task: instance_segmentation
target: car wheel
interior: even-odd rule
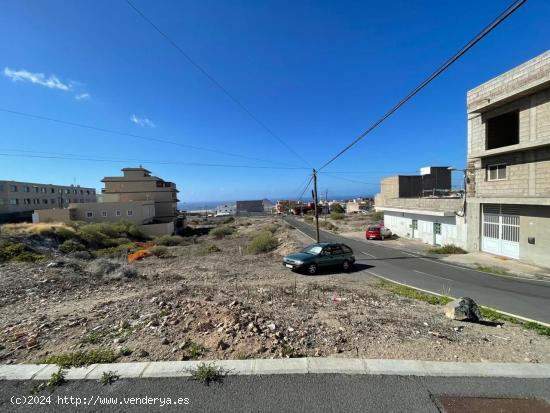
[[[344,260],[344,263],[343,261],[342,266],[343,270],[347,272],[348,271],[351,269],[351,264],[348,260]]]
[[[316,274],[317,270],[317,265],[315,264],[311,264],[307,266],[307,272],[309,275],[313,275]]]

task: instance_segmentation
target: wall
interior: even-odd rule
[[[433,223],[441,223],[441,245],[452,244],[466,248],[466,224],[464,218],[455,216],[436,216],[386,211],[384,213],[384,225],[397,235],[404,238],[412,238],[413,234],[412,227],[412,219],[418,220],[418,230],[415,231],[414,238],[420,240],[425,243],[432,245],[434,241],[433,228]]]
[[[450,211],[452,212],[461,210],[463,206],[463,198],[426,198],[428,197],[420,198],[386,198],[381,194],[377,194],[375,198],[375,207],[391,207],[409,209],[407,208],[414,209],[442,211]]]
[[[523,205],[520,209],[521,216],[520,219],[520,260],[521,260],[545,267],[550,268],[550,207],[546,206],[535,206]],[[528,244],[528,237],[535,237],[535,244]]]
[[[89,204],[72,204],[68,207],[75,210],[75,219],[78,220],[93,222],[103,222],[118,221],[122,220],[134,223],[138,225],[146,223],[152,222],[155,216],[155,203],[152,201],[137,201],[135,202],[101,203]],[[91,218],[87,216],[87,212],[92,212],[93,216]],[[120,211],[120,216],[117,216],[116,211]],[[128,211],[132,211],[132,215],[128,215]],[[105,212],[107,216],[102,216],[102,212]]]
[[[64,208],[66,209],[55,209],[39,210],[35,211],[32,215],[32,223],[47,222],[67,222],[71,220],[71,218],[75,213],[71,214],[71,210]]]
[[[165,235],[169,235],[173,234],[174,230],[174,222],[166,223],[151,224],[143,225],[139,226],[140,231],[147,235],[151,237],[155,237]]]
[[[475,158],[483,156],[494,155],[520,150],[532,149],[541,145],[550,145],[550,53],[548,51],[545,72],[545,77],[540,79],[540,84],[535,90],[530,90],[528,95],[522,94],[520,88],[514,93],[514,83],[507,85],[507,100],[496,106],[498,101],[488,93],[484,99],[492,102],[492,105],[476,111],[468,111],[468,158]],[[486,150],[486,124],[488,119],[515,110],[519,111],[519,143],[499,148]],[[470,100],[471,90],[468,94]]]
[[[155,206],[153,201],[118,203],[94,203],[70,204],[68,209],[37,210],[33,215],[33,222],[62,221],[77,220],[91,222],[106,222],[119,221],[124,220],[139,225],[153,221],[155,214]],[[93,217],[87,217],[87,212],[93,212]],[[132,211],[132,215],[127,214],[128,209]],[[115,211],[120,211],[121,215],[117,216]],[[103,210],[108,216],[102,216]]]

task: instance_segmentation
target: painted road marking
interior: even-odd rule
[[[361,253],[368,256],[373,258],[377,258],[377,257],[373,255],[363,251],[360,251]]]

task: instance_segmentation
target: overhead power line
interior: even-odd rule
[[[188,162],[170,161],[148,160],[128,159],[106,158],[73,154],[64,154],[47,152],[19,151],[20,152],[33,152],[24,154],[0,152],[0,156],[7,157],[33,158],[48,159],[76,160],[81,161],[112,163],[128,163],[135,162],[143,164],[155,164],[178,165],[186,166],[207,167],[232,168],[257,169],[278,170],[302,170],[310,168],[298,167],[286,167],[243,165],[228,164],[208,163]]]
[[[304,188],[300,194],[298,198],[299,201],[301,201],[306,191],[307,191],[313,180],[313,175],[311,175]]]
[[[389,110],[385,114],[354,140],[321,166],[317,171],[320,171],[330,164],[355,145],[393,114],[431,82],[456,61],[512,14],[524,4],[528,0],[519,0],[511,5],[464,46],[440,67]]]
[[[242,110],[255,122],[271,136],[275,139],[298,159],[308,165],[308,162],[261,120],[255,115],[238,99],[203,67],[196,61],[181,47],[157,25],[142,11],[129,0],[125,0],[127,4],[145,21],[156,31],[173,47],[193,66],[213,84],[220,90]]]
[[[91,130],[103,133],[119,135],[141,140],[173,145],[184,148],[207,152],[244,159],[276,164],[291,166],[293,165],[282,162],[268,160],[214,149],[181,143],[163,138],[150,137],[126,132],[119,131],[91,125],[83,124],[71,121],[63,120],[35,114],[2,108],[0,106],[0,112],[2,112],[25,117],[50,122]]]
[[[346,181],[354,183],[362,184],[367,185],[378,185],[380,184],[380,180],[379,182],[367,182],[359,180],[334,175],[331,173],[326,173],[325,171],[325,174],[330,176],[334,179]]]

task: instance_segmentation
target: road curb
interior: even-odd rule
[[[185,377],[191,376],[191,370],[201,363],[212,364],[221,368],[230,375],[316,374],[340,374],[456,377],[474,377],[527,378],[550,379],[550,363],[535,364],[531,363],[496,363],[474,362],[468,363],[409,360],[366,359],[325,358],[293,358],[289,359],[214,360],[196,361],[172,361],[96,364],[85,367],[67,369],[65,376],[67,380],[98,380],[104,372],[111,371],[123,378],[140,378]],[[15,365],[0,365],[0,380],[46,380],[59,368],[55,365],[41,364],[17,364]]]

